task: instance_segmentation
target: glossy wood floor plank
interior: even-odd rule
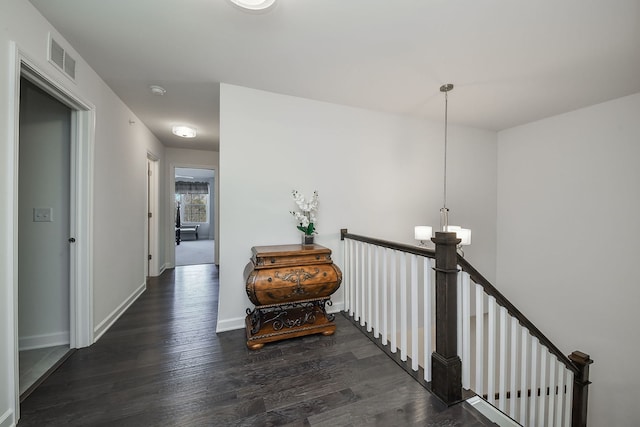
[[[372,425],[484,426],[493,425],[467,404],[447,408],[409,376],[342,316],[336,316],[337,332],[332,336],[315,335],[268,344],[259,351],[248,351],[243,330],[216,334],[218,275],[215,265],[178,267],[149,282],[147,290],[96,344],[76,352],[21,405],[22,417],[18,427],[71,425],[78,426],[367,426]]]

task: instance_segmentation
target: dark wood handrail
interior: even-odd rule
[[[499,305],[507,309],[508,313],[512,316],[516,318],[521,325],[529,330],[532,335],[553,354],[570,370],[576,375],[581,370],[565,355],[520,311],[500,292],[465,259],[458,253],[458,264],[464,272],[468,273],[472,281],[482,286],[485,292],[490,296],[494,297]]]
[[[372,244],[383,247],[429,258],[435,258],[435,250],[431,249],[394,242],[373,238],[365,236],[348,233],[347,229],[341,229],[341,240],[347,239],[354,240]]]
[[[458,264],[464,272],[468,273],[474,282],[481,285],[486,293],[494,298],[499,305],[507,309],[508,313],[515,317],[522,326],[528,329],[531,334],[535,337],[570,370],[576,375],[580,372],[579,368],[565,355],[520,311],[501,293],[464,258],[458,253]],[[341,229],[341,241],[346,238],[412,254],[429,258],[435,258],[435,250],[394,242],[348,233],[348,229]]]

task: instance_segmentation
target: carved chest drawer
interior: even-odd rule
[[[318,245],[285,245],[253,247],[251,260],[244,270],[245,287],[248,298],[256,306],[254,310],[248,309],[246,321],[247,335],[247,345],[252,349],[262,348],[264,343],[303,335],[319,333],[330,335],[335,332],[334,317],[326,313],[326,305],[330,303],[330,296],[341,286],[342,274],[331,258],[331,249]]]

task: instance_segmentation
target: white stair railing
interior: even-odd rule
[[[574,404],[574,396],[586,402],[590,357],[575,351],[568,359],[546,337],[463,258],[459,256],[457,280],[457,351],[461,361],[461,387],[474,392],[522,425],[544,427],[586,425],[586,411],[576,411],[582,404]],[[345,312],[398,360],[405,363],[404,368],[422,383],[428,385],[432,380],[432,355],[435,350],[435,308],[436,296],[435,251],[421,247],[406,245],[350,234],[344,229],[341,236],[345,242],[344,288]]]
[[[473,282],[468,273],[462,271],[459,275],[461,286],[459,298],[462,315],[459,319],[461,340],[462,380],[463,388],[472,390],[522,425],[549,426],[571,426],[573,371],[536,338],[510,314],[507,309],[497,303],[495,298],[485,293],[482,285]]]
[[[343,285],[345,290],[345,311],[375,338],[380,338],[382,345],[387,345],[391,353],[399,352],[399,358],[403,361],[411,360],[410,369],[416,372],[423,368],[423,378],[425,382],[431,381],[431,371],[430,358],[433,351],[434,307],[435,278],[432,258],[361,241],[345,239],[345,260]]]

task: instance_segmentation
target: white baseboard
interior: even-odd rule
[[[241,318],[223,319],[218,321],[216,329],[216,333],[224,332],[234,330],[241,329],[245,329],[245,317],[239,317]]]
[[[0,415],[0,427],[15,427],[15,423],[13,411],[9,408],[4,414]]]
[[[70,331],[62,331],[59,332],[47,334],[19,337],[19,351],[29,350],[70,344]]]
[[[163,274],[166,269],[169,268],[168,264],[166,263],[164,263],[161,267],[158,274],[159,276]]]
[[[115,323],[118,319],[137,299],[146,289],[146,283],[144,283],[138,288],[124,301],[111,313],[101,322],[94,329],[94,343],[98,341],[103,334]]]
[[[331,302],[334,303],[330,306],[327,306],[327,312],[332,313],[337,313],[344,310],[344,301],[341,301],[337,302]]]

